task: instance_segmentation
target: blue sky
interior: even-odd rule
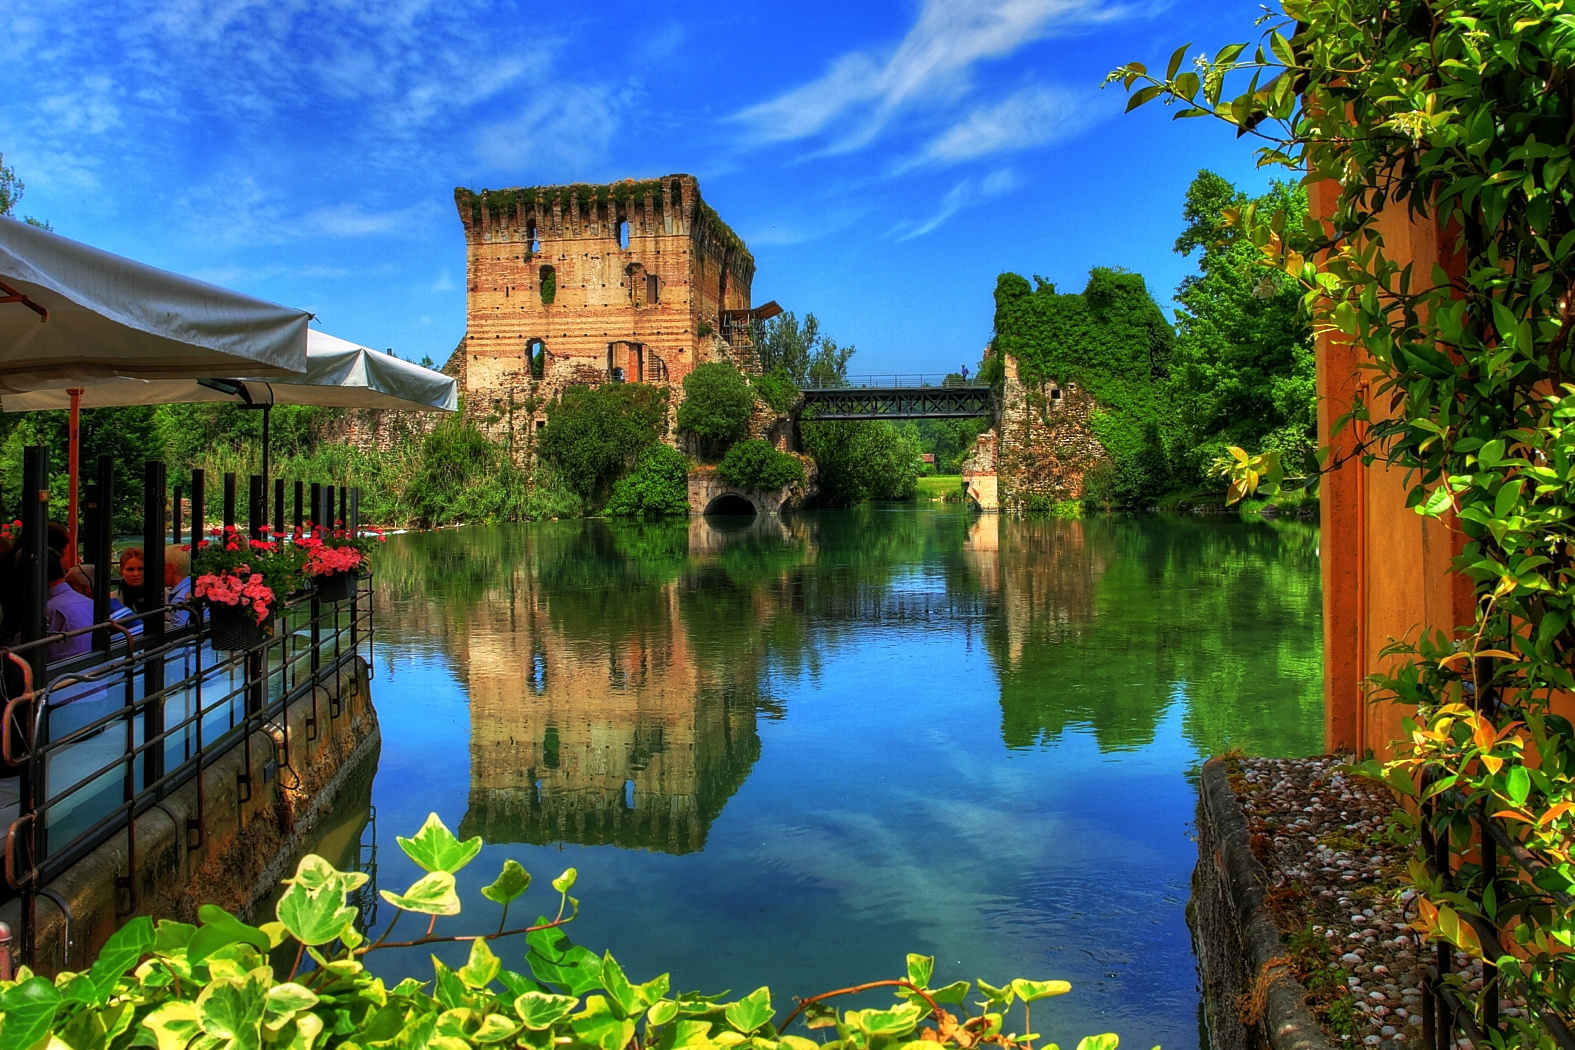
[[[1080,290],[1091,265],[1118,265],[1143,273],[1163,306],[1191,265],[1172,251],[1185,186],[1199,167],[1210,167],[1250,188],[1264,185],[1247,145],[1204,121],[1171,122],[1163,109],[1123,116],[1120,88],[1100,90],[1104,73],[1132,58],[1161,66],[1175,46],[1195,40],[1195,52],[1254,37],[1258,5],[1244,0],[909,0],[892,3],[599,3],[532,5],[445,0],[142,0],[89,4],[16,0],[0,25],[0,151],[28,185],[20,213],[45,217],[64,235],[317,313],[325,331],[413,358],[445,359],[464,331],[463,242],[452,190],[694,173],[705,195],[757,255],[754,298],[817,314],[832,336],[859,347],[852,372],[948,370],[976,360],[990,333],[994,276],[1007,269]]]

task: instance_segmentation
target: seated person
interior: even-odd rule
[[[51,634],[71,631],[93,626],[93,602],[75,590],[67,583],[60,553],[51,549],[47,556],[47,585],[48,589],[46,631]],[[54,661],[90,652],[92,645],[92,633],[85,633],[75,637],[58,641],[50,645],[47,659]]]
[[[121,580],[119,591],[121,602],[136,613],[144,613],[158,607],[158,603],[150,600],[145,592],[144,553],[142,548],[132,547],[122,551],[119,556]]]
[[[94,565],[84,563],[73,567],[66,574],[66,582],[80,594],[92,600],[96,577],[96,569]],[[109,615],[111,620],[120,620],[137,615],[117,598],[111,595],[109,603]],[[126,626],[134,634],[142,630],[141,620],[134,620]]]
[[[166,605],[172,606],[192,602],[190,562],[190,552],[184,545],[172,544],[165,548],[164,582],[166,589]],[[166,615],[166,625],[171,629],[186,626],[191,620],[190,610],[172,608]]]

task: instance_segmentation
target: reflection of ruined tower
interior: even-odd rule
[[[468,674],[471,717],[471,794],[461,833],[500,842],[612,844],[685,854],[703,847],[708,827],[747,776],[759,754],[753,701],[737,699],[706,677],[693,660],[677,610],[678,586],[670,583],[649,594],[647,626],[609,643],[609,636],[555,625],[533,579],[516,577],[516,587],[478,606],[469,627]]]
[[[467,337],[460,351],[467,412],[488,426],[518,429],[546,419],[539,403],[568,385],[608,381],[677,383],[699,362],[730,355],[747,368],[750,362],[748,331],[754,261],[746,246],[701,198],[697,179],[683,174],[648,181],[455,192],[467,244]]]

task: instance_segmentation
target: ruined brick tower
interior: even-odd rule
[[[455,192],[467,249],[467,330],[459,372],[469,414],[488,429],[513,435],[545,425],[545,403],[566,385],[616,381],[678,384],[698,362],[727,358],[748,370],[754,361],[749,335],[754,259],[742,241],[701,198],[696,178],[681,174],[643,181]]]

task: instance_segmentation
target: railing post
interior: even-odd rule
[[[273,531],[277,534],[276,539],[285,532],[285,479],[275,479],[274,487],[273,514]]]
[[[145,465],[143,530],[146,604],[153,609],[164,608],[165,566],[164,537],[167,531],[164,517],[166,492],[166,468],[161,461],[147,461]],[[149,656],[144,667],[144,713],[143,718],[144,790],[162,778],[164,771],[164,743],[160,738],[164,731],[164,661],[162,656]],[[144,636],[151,651],[162,647],[165,633],[165,618],[161,613],[144,619]]]
[[[335,487],[331,484],[323,486],[323,515],[320,520],[324,528],[331,532],[335,527]]]
[[[171,510],[172,514],[171,521],[171,543],[178,546],[183,542],[182,538],[183,532],[183,515],[181,506],[183,494],[182,486],[176,485],[172,487]]]
[[[322,511],[323,506],[322,487],[321,483],[312,483],[310,490],[310,505],[308,518],[315,529],[323,526]]]
[[[198,544],[206,538],[205,521],[205,471],[200,468],[192,470],[191,487],[191,535],[194,554]]]
[[[342,529],[347,528],[349,524],[348,499],[349,488],[342,486],[339,489],[339,514],[337,528]]]
[[[223,525],[226,533],[234,527],[236,519],[236,475],[232,472],[226,472],[224,476],[223,517]]]
[[[253,540],[261,540],[266,526],[264,503],[264,482],[262,477],[254,474],[249,476],[248,531]]]
[[[303,496],[305,484],[301,481],[295,481],[294,486],[293,523],[294,530],[300,531],[303,527],[304,519]]]
[[[94,622],[103,624],[110,619],[111,567],[113,552],[114,510],[114,463],[111,456],[99,456],[97,467],[97,484],[93,487],[94,497],[98,506],[95,516],[96,525],[90,537],[92,559],[95,565],[94,586]],[[111,633],[107,628],[95,633],[95,648],[108,653],[111,642]]]

